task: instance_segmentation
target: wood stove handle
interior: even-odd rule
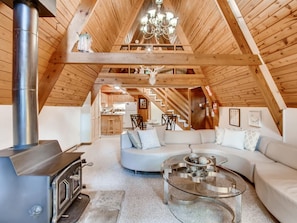
[[[71,174],[70,179],[72,179],[76,181],[80,181],[80,175],[74,174],[76,175],[72,175]]]

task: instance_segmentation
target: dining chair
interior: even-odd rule
[[[166,130],[175,130],[175,126],[177,117],[175,114],[162,114],[161,119],[161,123],[162,125],[166,125]]]
[[[139,114],[132,114],[130,115],[132,126],[133,129],[138,128],[142,130],[145,128],[144,122],[143,121],[143,117]]]

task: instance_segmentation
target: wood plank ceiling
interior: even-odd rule
[[[120,84],[124,87],[151,87],[148,83],[148,76],[131,73],[123,73],[142,64],[166,64],[165,71],[175,69],[176,74],[159,74],[155,87],[191,87],[208,85],[213,93],[213,97],[220,106],[239,106],[268,107],[277,123],[279,118],[278,113],[285,107],[297,108],[297,0],[267,0],[263,1],[255,0],[233,0],[237,5],[255,44],[259,51],[258,55],[250,49],[232,14],[226,0],[164,0],[164,9],[174,12],[179,18],[176,36],[169,41],[165,40],[158,40],[162,44],[174,44],[183,46],[183,51],[171,51],[165,48],[161,51],[155,50],[147,56],[146,52],[140,52],[138,57],[133,52],[120,50],[121,45],[134,43],[137,39],[142,44],[157,44],[153,42],[144,40],[139,31],[139,19],[155,1],[146,0],[57,0],[57,10],[56,17],[48,18],[39,18],[39,99],[40,109],[43,105],[64,106],[81,106],[90,91],[96,96],[99,84]],[[0,105],[11,104],[13,14],[12,10],[0,1]],[[81,55],[76,52],[76,42],[78,38],[78,33],[88,32],[93,38],[92,47],[94,54],[85,53]],[[268,74],[275,84],[276,89],[271,88],[271,85],[258,65],[263,61],[268,69]],[[118,60],[114,54],[105,53],[124,53],[124,59]],[[102,58],[110,56],[112,62],[104,62]],[[236,60],[241,60],[245,66],[234,64]],[[253,58],[253,65],[246,57]],[[274,96],[279,95],[280,99]]]

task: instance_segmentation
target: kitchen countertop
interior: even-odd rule
[[[104,116],[111,115],[115,116],[120,115],[124,115],[124,113],[101,113],[102,116],[106,115]]]

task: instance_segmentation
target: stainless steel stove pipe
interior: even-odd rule
[[[13,137],[14,149],[25,149],[38,144],[38,106],[37,102],[38,92],[37,88],[38,72],[38,20],[39,14],[37,8],[37,1],[31,0],[14,0],[13,17],[13,83],[12,87],[13,111]]]

